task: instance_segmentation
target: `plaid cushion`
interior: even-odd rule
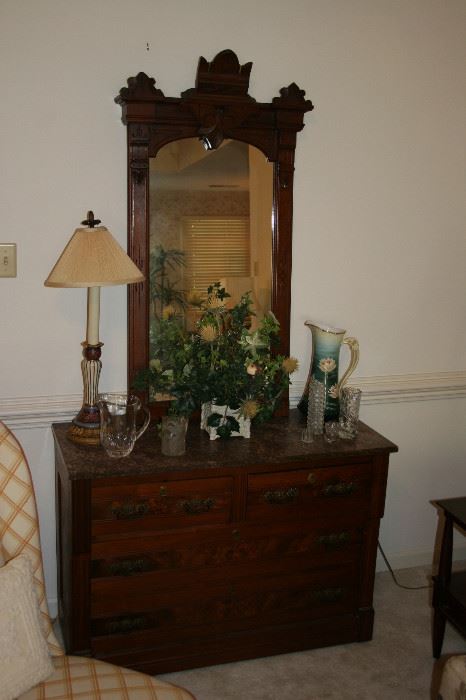
[[[47,604],[36,502],[30,470],[23,450],[9,429],[0,420],[0,549],[6,562],[22,553],[27,554],[32,563],[35,589],[40,606],[42,626],[56,670],[48,679],[21,696],[18,700],[62,700],[66,699],[95,700],[99,698],[113,700],[195,700],[194,696],[185,690],[156,679],[150,676],[93,659],[82,657],[65,656],[63,651],[54,634]]]
[[[27,460],[21,446],[8,428],[0,420],[0,540],[6,562],[22,553],[26,553],[32,562],[35,588],[39,603],[43,630],[49,646],[50,653],[55,656],[62,655],[63,651],[53,632],[46,596],[37,511],[31,475]]]
[[[454,655],[447,660],[443,669],[439,694],[439,700],[466,700],[466,655]]]
[[[171,685],[150,676],[100,661],[83,657],[66,656],[54,658],[55,672],[49,678],[18,698],[18,700],[134,700],[195,700],[193,696],[185,690]]]

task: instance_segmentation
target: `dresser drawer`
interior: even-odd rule
[[[211,577],[226,575],[228,566],[230,575],[239,575],[234,571],[251,573],[255,564],[264,561],[274,560],[277,566],[288,566],[298,570],[303,563],[308,567],[311,556],[316,569],[333,564],[354,560],[359,553],[363,535],[362,530],[343,520],[336,518],[330,523],[309,522],[307,527],[296,526],[293,522],[262,525],[242,522],[227,526],[185,532],[175,531],[149,536],[120,538],[93,543],[91,549],[91,575],[93,579],[108,578],[110,586],[118,584],[109,581],[116,579],[137,576],[143,587],[151,572],[179,572],[179,586],[183,588],[186,573],[200,571],[203,577],[208,572]]]
[[[258,473],[249,475],[246,514],[248,520],[269,520],[293,518],[318,518],[338,516],[342,517],[347,516],[353,524],[363,523],[367,515],[370,503],[370,494],[372,482],[372,467],[367,462],[348,466],[315,468],[281,471],[270,473]]]
[[[93,539],[124,534],[188,527],[194,525],[224,523],[230,520],[231,512],[233,481],[231,477],[164,481],[134,481],[121,479],[117,484],[105,485],[94,482],[91,492],[91,535]]]
[[[149,590],[145,596],[137,595],[135,590],[129,591],[127,596],[120,596],[120,608],[112,614],[105,603],[95,603],[91,609],[91,630],[94,651],[106,651],[149,645],[151,639],[156,643],[174,641],[182,633],[184,639],[195,638],[201,640],[203,635],[222,634],[247,629],[253,624],[258,627],[299,622],[354,612],[356,608],[358,588],[356,566],[352,564],[316,572],[293,572],[280,575],[265,576],[259,583],[250,576],[229,582],[213,582],[208,586],[191,586],[189,581],[182,590]]]

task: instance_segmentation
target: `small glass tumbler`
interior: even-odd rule
[[[314,441],[314,435],[312,429],[312,427],[307,426],[307,427],[303,429],[301,436],[302,441],[306,443],[310,443]]]
[[[340,397],[340,403],[339,436],[344,439],[353,439],[357,436],[358,429],[359,413],[361,397],[361,390],[355,387],[344,387],[341,392]]]
[[[336,441],[339,437],[340,426],[338,421],[329,421],[325,423],[324,432],[324,440],[328,443],[332,443]]]
[[[162,454],[169,456],[179,456],[185,454],[186,448],[186,436],[188,424],[188,418],[184,416],[174,415],[166,415],[162,416],[161,433],[161,448]]]

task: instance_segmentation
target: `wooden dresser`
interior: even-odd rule
[[[345,642],[371,640],[374,614],[372,602],[379,521],[383,514],[389,455],[397,446],[361,423],[358,439],[327,444],[320,437],[310,444],[301,442],[302,417],[292,410],[289,418],[281,418],[254,430],[250,440],[235,438],[210,442],[194,421],[188,432],[187,453],[182,457],[163,457],[155,427],[150,427],[127,459],[110,460],[100,448],[81,448],[65,439],[67,424],[54,425],[58,522],[59,615],[68,653],[88,654],[152,674]]]

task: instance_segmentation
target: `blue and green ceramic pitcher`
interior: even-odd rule
[[[341,389],[358,364],[359,356],[359,344],[355,337],[345,337],[345,330],[306,320],[305,325],[310,328],[312,335],[312,360],[304,392],[298,405],[298,409],[307,416],[309,386],[312,378],[322,382],[325,388],[325,420],[336,420],[339,416],[339,396]],[[342,344],[348,345],[350,350],[350,363],[340,380],[338,379],[340,350]]]

